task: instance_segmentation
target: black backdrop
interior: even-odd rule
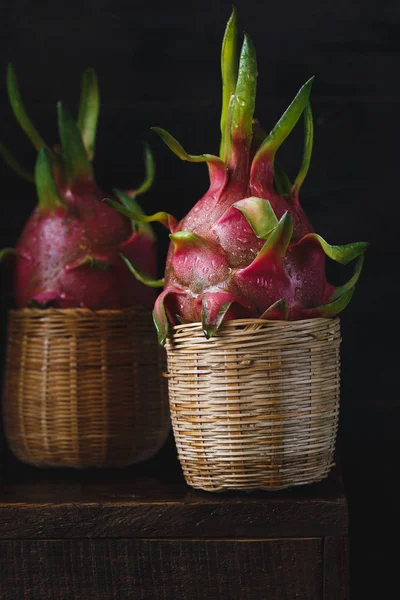
[[[257,114],[266,129],[272,126],[305,80],[316,75],[312,96],[316,133],[312,166],[302,192],[303,205],[318,232],[333,244],[366,239],[371,244],[353,302],[343,314],[343,381],[339,448],[349,497],[353,595],[366,598],[391,576],[385,548],[397,522],[394,490],[399,464],[398,458],[400,402],[397,390],[398,282],[398,156],[400,80],[400,9],[397,2],[337,0],[331,3],[314,0],[275,2],[237,0],[241,27],[251,35],[257,50],[259,70]],[[143,176],[141,140],[148,139],[157,160],[157,183],[143,200],[147,212],[164,209],[181,218],[207,188],[206,166],[180,162],[148,128],[157,124],[171,131],[191,153],[217,152],[219,140],[220,83],[219,54],[224,27],[232,6],[229,1],[185,2],[102,0],[60,1],[0,0],[0,137],[26,165],[33,165],[34,152],[11,116],[4,85],[7,62],[14,62],[28,109],[43,136],[51,143],[56,140],[55,102],[62,98],[73,111],[77,108],[81,70],[92,65],[98,72],[102,103],[95,168],[102,188],[135,186]],[[0,246],[13,245],[36,200],[33,188],[0,164],[1,190],[0,215]],[[293,176],[300,161],[302,134],[299,130],[284,144],[284,161]],[[2,340],[6,310],[9,304],[7,276],[2,272]],[[160,229],[160,266],[167,247],[166,231]]]

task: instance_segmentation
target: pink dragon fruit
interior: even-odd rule
[[[206,154],[198,156],[189,155],[175,139],[163,129],[154,128],[171,150],[183,160],[207,163],[211,182],[209,190],[179,223],[171,215],[161,212],[146,218],[144,222],[159,221],[169,228],[171,241],[166,264],[164,290],[157,299],[154,310],[154,318],[161,344],[165,342],[169,323],[201,321],[207,338],[213,335],[224,320],[250,318],[293,320],[336,315],[345,308],[351,298],[363,264],[363,254],[369,244],[361,242],[340,246],[331,246],[314,231],[299,203],[299,191],[309,168],[313,138],[313,122],[309,100],[312,78],[304,85],[269,135],[264,134],[258,122],[253,119],[255,103],[257,70],[255,51],[250,38],[245,35],[237,70],[236,45],[236,13],[234,9],[225,32],[221,58],[223,89],[220,156]],[[303,113],[305,126],[305,141],[302,165],[293,185],[275,159],[276,153]],[[335,288],[325,280],[325,256],[344,265],[356,258],[354,274],[346,284]],[[110,202],[117,209],[134,219],[135,214]]]
[[[93,309],[119,309],[136,306],[153,307],[157,292],[144,284],[152,281],[156,273],[155,235],[148,224],[131,220],[117,213],[103,202],[105,195],[97,186],[92,169],[99,105],[99,95],[96,76],[93,70],[86,70],[83,76],[81,100],[77,123],[62,103],[58,103],[58,123],[61,146],[50,149],[34,127],[23,106],[14,71],[10,64],[7,76],[8,94],[13,111],[20,125],[38,151],[34,177],[23,168],[1,144],[0,150],[6,162],[24,177],[35,182],[38,198],[38,204],[25,227],[15,249],[6,249],[1,252],[0,259],[11,253],[15,258],[14,297],[16,308],[33,306],[62,308],[83,307]],[[134,193],[129,195],[115,189],[115,195],[123,205],[144,216],[134,197],[145,192],[151,185],[154,175],[154,164],[150,150],[146,147],[146,180]],[[136,279],[127,275],[132,262],[135,266]]]

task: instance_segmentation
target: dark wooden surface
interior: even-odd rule
[[[0,542],[0,553],[6,566],[0,581],[0,597],[9,600],[86,600],[90,597],[95,599],[178,600],[322,600],[322,562],[321,541],[317,539],[296,539],[247,541],[133,540],[119,539],[115,540],[39,540]]]
[[[349,545],[347,536],[337,536],[333,537],[326,537],[323,542],[323,569],[324,571],[323,578],[324,600],[348,600],[347,590],[349,573]],[[357,598],[354,593],[351,598]]]
[[[337,469],[323,482],[273,493],[262,492],[244,493],[231,492],[216,494],[192,490],[185,483],[171,442],[156,458],[143,465],[117,471],[40,470],[11,461],[2,470],[0,489],[0,600],[83,600],[90,596],[94,599],[193,600],[347,600],[348,566],[346,549],[348,526],[347,503]]]
[[[316,484],[273,493],[262,492],[248,493],[211,493],[194,490],[186,485],[172,447],[168,448],[149,464],[118,471],[101,471],[41,470],[21,466],[4,469],[0,492],[0,538],[14,539],[23,538],[45,539],[94,537],[99,538],[127,537],[132,538],[250,538],[347,535],[347,506],[340,479],[333,472],[329,479]]]

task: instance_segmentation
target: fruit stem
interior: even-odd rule
[[[149,190],[152,185],[154,181],[155,175],[155,164],[154,160],[153,155],[147,143],[145,143],[144,146],[145,168],[145,178],[141,185],[133,192],[135,196],[143,194]]]
[[[301,187],[307,175],[310,166],[313,144],[313,136],[314,130],[312,112],[310,102],[308,101],[305,107],[303,115],[304,117],[304,146],[302,162],[300,169],[291,189],[290,196],[294,201],[298,201],[299,193]]]
[[[61,143],[65,161],[65,167],[68,183],[72,185],[77,179],[84,178],[93,178],[92,171],[85,147],[83,143],[80,131],[75,121],[63,103],[59,102],[57,105],[58,115],[58,124]]]
[[[294,128],[304,110],[309,98],[312,84],[314,78],[310,78],[302,87],[294,99],[260,147],[253,159],[250,176],[251,184],[256,191],[260,183],[268,186],[272,186],[274,177],[274,161],[276,152]]]
[[[233,7],[232,13],[226,27],[222,45],[221,58],[222,92],[222,106],[220,126],[221,131],[220,157],[225,161],[228,159],[230,142],[229,109],[231,98],[235,91],[237,80],[237,15],[236,8]]]
[[[39,203],[39,207],[40,211],[53,211],[65,205],[59,194],[53,173],[49,150],[46,148],[42,148],[39,152],[36,162],[35,169],[35,180]]]
[[[230,108],[231,112],[230,134],[231,138],[231,146],[229,150],[229,157],[227,158],[228,166],[235,174],[235,178],[248,177],[248,172],[253,131],[253,117],[255,106],[256,87],[257,77],[257,66],[255,49],[250,38],[245,34],[240,56],[238,77],[235,91]]]
[[[14,114],[19,124],[30,140],[35,148],[39,150],[47,145],[31,121],[25,109],[20,92],[16,75],[13,66],[9,63],[7,73],[7,90],[10,104]]]
[[[34,184],[34,178],[33,174],[26,170],[13,156],[8,150],[3,143],[0,142],[0,155],[8,166],[18,175],[22,178]]]
[[[99,91],[96,73],[93,69],[88,69],[83,72],[82,79],[81,94],[79,110],[77,122],[78,127],[81,133],[83,143],[86,149],[89,161],[92,161],[94,157],[97,127],[100,105]]]

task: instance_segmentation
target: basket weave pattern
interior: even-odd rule
[[[121,467],[145,460],[157,452],[168,436],[170,424],[166,387],[161,375],[164,357],[158,346],[150,311],[139,309],[130,311],[112,310],[94,312],[86,309],[26,309],[9,311],[8,342],[3,401],[5,431],[11,449],[20,460],[37,466],[104,467]]]
[[[340,387],[340,320],[323,318],[291,322],[246,319],[227,322],[210,341],[205,338],[199,323],[174,326],[167,343],[169,395],[173,430],[180,460],[187,483],[193,487],[211,491],[230,489],[259,489],[274,490],[320,480],[326,477],[332,467],[338,422]]]

